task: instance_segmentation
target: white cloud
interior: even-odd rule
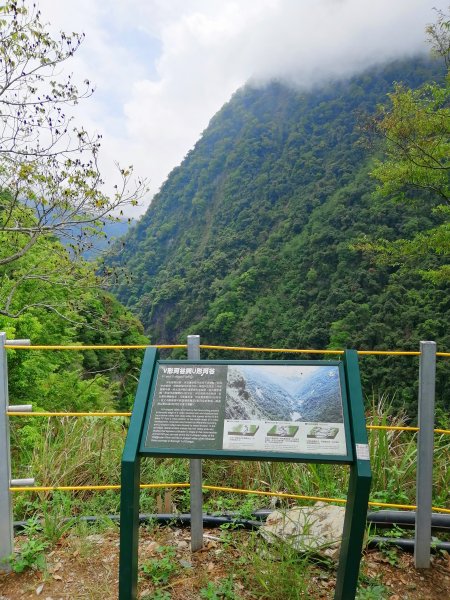
[[[109,165],[113,156],[124,164],[133,163],[140,175],[150,177],[154,192],[193,145],[213,115],[238,87],[250,79],[262,83],[275,76],[305,87],[328,77],[345,76],[370,65],[400,56],[408,56],[426,49],[424,27],[435,18],[433,6],[445,9],[446,2],[433,0],[272,0],[132,0],[125,3],[120,0],[80,0],[76,3],[66,0],[40,0],[44,16],[62,30],[85,30],[86,40],[72,67],[74,71],[97,82],[97,94],[79,108],[85,124],[101,130],[104,136],[106,175],[111,173]]]

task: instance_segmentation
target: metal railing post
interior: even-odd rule
[[[419,385],[418,402],[419,428],[418,439],[416,487],[416,513],[414,559],[416,568],[430,568],[432,500],[433,471],[434,433],[435,407],[436,357],[436,343],[432,341],[420,341]]]
[[[34,485],[34,479],[16,480],[11,480],[11,465],[9,419],[7,412],[16,409],[23,412],[28,412],[32,409],[31,405],[9,406],[8,378],[7,355],[5,345],[30,345],[30,339],[6,340],[6,333],[0,332],[0,339],[0,571],[10,571],[9,557],[14,553],[12,501],[10,490],[11,485],[26,481],[26,485]]]
[[[9,420],[7,413],[9,404],[8,393],[8,383],[7,358],[5,346],[6,342],[6,334],[2,332],[0,335],[0,568],[0,571],[10,571],[9,558],[13,552],[13,526],[12,507],[10,489],[11,474]]]
[[[190,503],[191,525],[191,550],[194,552],[200,550],[203,546],[203,505],[202,482],[202,463],[201,459],[194,459],[190,461]],[[200,335],[187,335],[187,356],[188,360],[200,360]]]

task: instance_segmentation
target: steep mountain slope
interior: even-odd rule
[[[419,339],[433,339],[450,349],[450,337],[447,331],[449,302],[447,290],[425,283],[414,269],[399,271],[377,266],[351,244],[364,235],[389,238],[406,237],[431,226],[437,218],[430,210],[430,205],[403,206],[373,199],[374,183],[368,175],[372,158],[361,142],[360,126],[391,89],[393,81],[404,81],[409,87],[443,75],[440,65],[421,59],[390,64],[367,72],[348,81],[336,82],[305,92],[274,83],[262,89],[249,86],[237,92],[213,119],[197,144],[178,168],[174,169],[144,217],[127,235],[123,250],[117,247],[107,261],[132,273],[131,283],[125,279],[115,290],[119,298],[139,315],[154,342],[178,341],[187,331],[201,334],[204,342],[299,347],[417,348]],[[398,401],[414,402],[417,375],[411,359],[391,361],[363,359],[366,391],[379,387],[396,392]]]
[[[318,369],[296,386],[295,390],[287,388],[285,380],[274,379],[258,368],[233,366],[228,369],[226,418],[233,419],[264,419],[286,421],[319,421],[335,423],[342,422],[342,402],[336,380],[330,376],[328,369]],[[322,402],[325,397],[327,402]]]
[[[255,375],[251,370],[245,368],[245,377],[238,366],[228,369],[226,418],[233,419],[263,419],[287,421],[292,421],[292,414],[295,409],[295,402],[291,395],[276,382],[264,377],[264,373],[259,372]]]
[[[329,370],[319,369],[306,381],[302,387],[297,390],[295,397],[299,411],[303,420],[330,422],[332,423],[343,422],[342,409],[342,401],[340,396],[339,389],[336,383],[337,372],[332,372],[334,376],[330,376]],[[323,398],[327,399],[326,403],[323,402]]]

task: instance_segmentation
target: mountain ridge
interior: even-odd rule
[[[153,340],[162,343],[178,341],[188,333],[199,333],[205,343],[260,346],[299,347],[417,348],[420,339],[434,339],[449,348],[447,289],[424,282],[414,268],[404,271],[375,264],[371,257],[354,248],[357,241],[364,236],[392,239],[432,227],[439,219],[427,206],[420,207],[373,199],[374,182],[369,175],[374,154],[361,144],[361,125],[391,91],[394,80],[414,87],[429,79],[443,77],[442,66],[421,58],[392,63],[313,91],[299,92],[275,82],[262,89],[248,86],[236,92],[230,101],[214,116],[205,132],[180,166],[174,169],[142,219],[125,238],[122,252],[116,248],[106,261],[131,272],[132,283],[121,282],[115,290],[120,300],[129,306],[142,320]],[[404,364],[387,365],[366,360],[365,384],[393,391],[403,380]],[[414,402],[415,382],[400,391],[397,401]]]

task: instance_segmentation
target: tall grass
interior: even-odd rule
[[[16,424],[12,431],[13,461],[13,477],[34,476],[38,486],[120,484],[120,462],[127,426],[123,419],[69,418],[50,418],[31,425]],[[203,483],[211,485],[339,498],[346,498],[349,467],[336,465],[225,460],[205,460],[203,466]],[[371,499],[376,501],[415,504],[416,451],[416,435],[411,432],[385,431],[371,431],[369,435],[373,479]],[[41,513],[43,509],[61,511],[62,502],[65,514],[106,514],[119,512],[119,495],[117,491],[85,492],[72,493],[32,492],[14,494],[15,518],[20,519]],[[183,459],[147,458],[142,460],[141,481],[145,483],[162,483],[187,482],[189,477],[189,462]],[[435,437],[434,504],[445,506],[449,499],[450,470],[449,463],[450,436],[441,435]],[[229,493],[205,491],[205,507],[208,511],[239,510],[242,506],[258,508],[295,502],[278,501],[262,496],[245,497]],[[407,419],[403,413],[394,413],[388,400],[383,397],[372,401],[367,414],[367,423],[375,425],[404,425]],[[161,503],[158,499],[164,491],[146,490],[141,492],[141,511],[156,512]],[[180,511],[189,511],[189,492],[185,488],[170,492],[170,504]]]
[[[415,489],[417,446],[417,434],[409,431],[383,430],[374,430],[370,433],[369,440],[372,472],[373,472],[372,492],[371,496],[373,500],[392,503],[415,504]],[[395,426],[400,427],[408,425],[406,413],[393,411],[392,404],[384,395],[376,400],[373,396],[367,420],[367,425],[384,426]],[[437,453],[435,458],[440,461],[439,454]]]

